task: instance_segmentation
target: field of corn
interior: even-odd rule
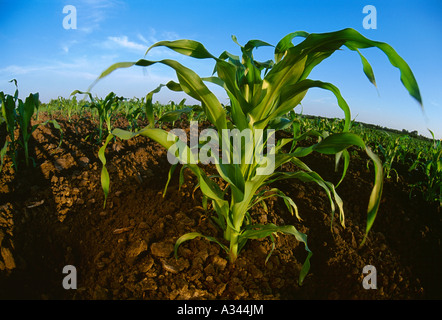
[[[348,106],[338,89],[331,84],[306,79],[313,67],[343,45],[359,54],[368,79],[374,83],[371,67],[358,49],[374,46],[385,52],[401,73],[404,85],[415,99],[421,99],[410,70],[390,47],[361,37],[349,28],[335,33],[310,35],[300,32],[288,35],[275,47],[275,61],[258,62],[253,59],[252,50],[267,43],[255,39],[241,47],[241,58],[226,52],[216,59],[200,44],[190,40],[166,41],[155,44],[198,59],[215,59],[217,76],[202,78],[173,60],[151,61],[147,60],[113,65],[99,77],[106,77],[116,69],[161,63],[177,71],[178,81],[162,85],[141,98],[124,98],[111,92],[104,98],[93,97],[93,92],[73,91],[70,97],[54,99],[42,104],[37,93],[21,100],[17,81],[11,81],[11,93],[1,92],[0,143],[1,166],[0,187],[0,298],[59,299],[442,299],[442,146],[440,140],[424,138],[415,132],[397,131],[352,121]],[[166,139],[167,132],[179,128],[188,138],[207,129],[223,130],[228,128],[251,129],[254,135],[266,128],[273,128],[275,144],[264,149],[275,154],[276,172],[260,175],[255,172],[265,166],[260,162],[194,164],[189,160],[188,146]],[[318,87],[334,93],[345,119],[330,119],[300,114],[296,107],[311,87]],[[186,93],[202,103],[188,106],[185,100],[164,105],[152,100],[162,87]],[[65,265],[75,266],[78,276],[77,289],[68,291],[62,286]],[[223,86],[231,99],[230,105],[221,105],[202,81]],[[367,264],[376,267],[376,288],[364,288],[364,268]],[[167,148],[175,144],[180,148],[175,155],[180,162],[170,164]],[[256,145],[246,143],[242,148],[242,159],[255,152]],[[306,37],[299,45],[290,44],[293,37]],[[197,133],[191,129],[197,123]],[[199,147],[207,146],[200,140]]]

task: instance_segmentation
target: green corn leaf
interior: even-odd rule
[[[363,140],[356,134],[347,132],[341,133],[336,133],[329,136],[314,146],[312,150],[325,154],[335,154],[344,150],[351,146],[357,146],[361,148],[365,148],[365,144]]]
[[[204,81],[212,83],[224,88],[225,89],[227,90],[227,86],[226,88],[225,83],[220,77],[212,76],[210,77],[206,77],[200,78]]]
[[[181,188],[184,183],[185,178],[184,177],[184,170],[187,168],[184,166],[182,166],[180,170],[179,179],[179,189],[181,189]]]
[[[110,181],[109,174],[106,167],[106,163],[105,151],[108,144],[113,137],[113,135],[109,134],[105,141],[103,145],[99,150],[98,155],[99,159],[102,163],[101,179],[101,183],[102,187],[105,197],[104,201],[103,208],[105,208],[107,198],[109,193],[110,187]]]
[[[361,247],[365,243],[366,239],[371,228],[375,220],[379,207],[382,195],[383,187],[383,174],[384,176],[383,170],[382,163],[378,156],[374,153],[373,153],[369,147],[366,147],[365,150],[367,154],[373,162],[375,170],[375,180],[373,188],[370,197],[367,212],[367,218],[366,231],[363,239],[360,245]]]
[[[342,157],[344,158],[344,166],[341,178],[337,184],[336,183],[336,188],[340,185],[344,178],[348,169],[350,160],[350,155],[347,149],[345,149],[341,152],[340,152],[336,155],[335,162],[335,171],[337,171],[341,156]]]
[[[187,114],[191,112],[192,110],[192,108],[185,108],[181,109],[165,112],[158,121],[161,122],[172,122],[180,119],[182,114]]]
[[[14,98],[14,102],[18,100],[18,96],[19,94],[17,80],[15,79],[13,79],[8,82],[14,82],[14,84],[16,88],[16,91],[15,89],[13,100]]]
[[[149,121],[149,126],[150,128],[154,128],[155,122],[155,118],[153,112],[153,105],[152,101],[153,97],[153,94],[160,92],[161,89],[165,86],[169,89],[176,92],[180,92],[183,91],[179,83],[177,83],[173,81],[170,81],[166,84],[161,84],[155,89],[148,93],[145,98],[145,108],[146,116]],[[162,121],[166,122],[171,121],[175,121],[173,120],[159,119]]]
[[[171,166],[168,173],[168,178],[166,182],[166,184],[164,188],[163,195],[163,199],[166,196],[167,190],[169,184],[173,174],[175,170],[178,165],[178,163],[176,164],[171,165]]]
[[[273,47],[274,46],[270,44],[261,40],[249,40],[244,47],[244,50],[247,52],[252,52],[253,49],[258,48],[264,46],[269,46]],[[238,43],[237,40],[236,43]],[[236,37],[235,38],[236,40]]]
[[[246,114],[250,108],[250,104],[242,94],[238,80],[243,77],[238,74],[245,72],[241,68],[231,63],[223,61],[218,59],[215,66],[216,71],[218,75],[219,79],[221,79],[224,87],[231,100],[231,106],[235,106],[236,110],[234,110],[236,116],[241,116],[241,118],[234,118],[235,123],[239,126],[245,126],[244,122],[248,122],[242,114]],[[241,108],[241,111],[238,109]]]
[[[302,31],[298,31],[289,34],[282,38],[278,43],[275,48],[275,62],[277,63],[281,61],[285,54],[288,49],[294,46],[292,42],[292,40],[296,37],[300,36],[306,38],[309,34],[309,33]]]
[[[244,192],[244,196],[243,201],[234,203],[232,209],[231,208],[232,214],[232,220],[235,230],[240,230],[244,217],[251,202],[255,194],[260,187],[263,186],[265,181],[268,177],[267,175],[257,175],[252,178],[245,181]]]
[[[353,29],[349,28],[340,31],[318,34],[311,34],[301,43],[294,47],[299,52],[312,53],[320,51],[328,52],[337,50],[336,44],[345,45],[353,50],[356,49],[363,49],[372,47],[376,47],[382,51],[386,55],[393,66],[399,69],[400,73],[400,79],[404,86],[412,97],[416,99],[418,103],[422,106],[422,100],[417,82],[409,66],[397,53],[390,45],[382,42],[369,40]],[[366,74],[371,81],[374,79],[366,73]],[[364,68],[368,67],[365,63]]]
[[[346,46],[350,48],[350,49],[356,51],[359,55],[360,56],[363,67],[363,71],[364,73],[372,84],[376,87],[376,82],[373,70],[369,62],[368,61],[361,53],[358,49],[351,49],[353,48],[349,45]]]
[[[271,223],[264,225],[252,225],[247,227],[246,230],[241,233],[240,237],[247,239],[260,239],[265,237],[270,236],[274,233],[281,233],[295,236],[298,241],[304,243],[305,250],[308,252],[307,257],[304,262],[301,271],[298,282],[301,286],[310,268],[310,260],[312,253],[307,244],[307,235],[298,231],[295,227],[291,225],[281,226],[277,226]]]
[[[223,199],[223,194],[218,185],[211,180],[207,176],[203,171],[203,170],[196,165],[185,165],[189,167],[198,179],[200,186],[200,188],[204,195],[220,204],[220,207],[222,207],[228,202]]]
[[[152,102],[153,96],[154,93],[158,93],[164,85],[162,84],[155,89],[148,93],[145,98],[145,110],[146,116],[149,122],[149,126],[150,128],[154,128],[155,124],[155,119],[153,111],[153,106]]]
[[[211,58],[215,58],[202,44],[196,41],[184,39],[185,40],[165,41],[161,41],[156,43],[147,49],[145,56],[147,55],[150,50],[156,47],[163,46],[173,50],[177,52],[191,57],[200,59]]]
[[[243,108],[241,107],[241,103],[237,100],[234,94],[233,95],[230,91],[226,91],[230,99],[231,109],[231,113],[232,119],[237,128],[242,131],[249,128],[248,120],[246,116],[243,111]]]
[[[266,61],[261,62],[257,61],[254,61],[255,66],[260,70],[264,70],[264,77],[268,72],[275,64],[273,60],[268,60]]]
[[[1,173],[4,163],[4,158],[7,153],[8,147],[8,141],[6,140],[4,144],[4,145],[0,151],[0,171]]]
[[[24,104],[19,98],[18,103],[17,112],[19,117],[18,118],[20,126],[20,130],[22,137],[23,140],[27,141],[27,138],[29,134],[29,130],[28,129],[30,124],[30,120],[34,111],[34,98],[32,94],[31,94],[26,98]]]
[[[207,236],[197,232],[192,232],[190,233],[184,234],[184,235],[177,239],[177,240],[174,247],[174,254],[175,258],[178,258],[178,249],[181,244],[186,241],[192,240],[196,238],[201,237],[209,241],[217,243],[222,249],[228,253],[228,248],[220,242],[215,238],[210,236]]]
[[[227,128],[225,112],[217,98],[207,87],[199,76],[193,71],[185,67],[176,61],[167,59],[159,61],[151,61],[143,59],[130,63],[127,62],[114,64],[104,71],[92,85],[93,86],[99,80],[105,77],[117,69],[130,67],[134,65],[145,67],[147,67],[156,63],[160,63],[169,66],[175,70],[182,90],[190,96],[200,101],[208,118],[208,120],[216,126],[219,131]]]
[[[5,96],[3,92],[0,92],[2,117],[5,119],[8,131],[12,142],[15,141],[14,136],[14,132],[16,125],[16,105],[13,96],[7,95]]]
[[[335,191],[334,186],[330,183],[326,181],[317,173],[311,170],[307,171],[283,172],[278,172],[272,175],[272,177],[266,183],[272,183],[279,180],[288,179],[297,179],[301,181],[310,183],[314,182],[324,189],[330,202],[331,212],[332,217],[334,217],[336,207],[335,202],[340,210],[340,219],[343,224],[344,218],[344,213],[342,201]]]
[[[275,244],[275,240],[273,234],[270,234],[269,236],[272,242],[272,246],[270,251],[266,257],[265,261],[265,265],[267,263],[273,252],[276,246]]]
[[[83,94],[88,95],[88,98],[89,96],[91,102],[93,102],[94,101],[91,93],[89,92],[85,92],[78,90],[73,91],[70,95],[71,96],[73,96],[77,94]]]
[[[128,68],[133,66],[137,63],[135,62],[120,62],[112,65],[105,70],[100,75],[89,87],[87,91],[89,93],[99,80],[104,78],[113,72],[118,69],[124,68]]]
[[[240,60],[239,56],[235,55],[232,54],[226,51],[225,51],[219,56],[218,60],[227,60],[239,68],[244,68],[244,67]]]
[[[288,128],[292,125],[292,121],[289,119],[282,117],[276,117],[278,118],[273,118],[272,120],[268,122],[268,128],[276,131],[280,130],[284,130]]]
[[[221,177],[230,184],[235,202],[241,202],[244,197],[244,193],[245,183],[244,178],[241,172],[240,165],[232,163],[224,164],[217,160],[215,165]]]
[[[265,64],[255,62],[252,52],[256,48],[263,46],[273,46],[261,40],[249,40],[243,48],[241,45],[242,57],[243,61],[242,62],[245,67],[245,81],[243,88],[243,94],[246,101],[251,102],[252,105],[256,105],[261,96],[262,88],[262,83],[261,72]],[[234,42],[238,43],[235,38]],[[254,97],[257,99],[252,99]]]
[[[295,84],[291,85],[287,85],[281,92],[280,101],[280,105],[269,115],[267,119],[272,119],[283,115],[292,110],[295,104],[293,103],[299,103],[305,95],[309,89],[314,88],[320,88],[332,92],[335,96],[337,100],[339,106],[344,112],[345,121],[345,125],[343,131],[348,131],[351,124],[351,114],[350,109],[347,103],[341,94],[338,88],[332,84],[316,80],[305,79]]]
[[[294,201],[280,190],[276,188],[273,188],[269,190],[264,190],[256,195],[256,199],[254,199],[254,202],[250,205],[248,209],[252,208],[254,206],[259,203],[260,203],[267,208],[264,201],[265,199],[276,196],[282,198],[288,209],[292,215],[295,214],[295,215],[299,221],[302,221],[301,217],[299,216],[299,212],[297,207]],[[266,211],[267,213],[267,209],[265,209]]]
[[[298,81],[302,74],[305,67],[306,57],[295,54],[290,48],[287,52],[286,57],[279,63],[274,66],[267,74],[264,78],[262,84],[262,88],[266,93],[265,97],[249,112],[254,122],[265,120],[272,111],[279,100],[282,90]],[[295,104],[290,107],[294,108]],[[277,115],[281,116],[282,114]]]
[[[171,80],[172,81],[170,81],[165,85],[169,88],[168,89],[176,92],[180,92],[183,91],[179,83],[177,83]]]

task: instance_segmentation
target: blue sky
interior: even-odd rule
[[[36,1],[0,0],[0,90],[12,94],[15,88],[8,80],[17,79],[21,98],[32,92],[39,92],[43,103],[59,96],[68,97],[75,89],[86,90],[102,71],[115,62],[139,60],[150,45],[161,40],[190,39],[201,41],[212,54],[218,55],[225,50],[240,55],[239,47],[230,39],[234,34],[243,45],[250,39],[259,39],[275,45],[286,34],[299,30],[310,32],[327,32],[352,27],[368,38],[389,43],[409,64],[419,84],[424,104],[424,113],[403,87],[400,81],[398,70],[390,65],[386,56],[377,49],[362,50],[373,67],[378,87],[372,86],[363,73],[359,57],[353,52],[342,50],[323,62],[311,73],[310,78],[330,82],[338,86],[357,120],[398,129],[417,130],[422,134],[428,135],[427,127],[433,130],[438,138],[442,138],[442,65],[440,53],[442,49],[442,0],[385,1],[351,0],[230,1],[173,1],[72,0],[64,1],[44,0]],[[155,65],[146,69],[136,67],[125,70],[119,70],[97,84],[91,92],[102,97],[111,91],[126,97],[141,97],[159,85],[175,78],[174,72],[163,65]],[[305,98],[302,105],[304,113],[334,117],[343,116],[330,92],[312,89]],[[153,60],[169,58],[178,60],[203,76],[211,75],[213,61],[192,59],[161,48],[154,48],[147,57]],[[377,29],[364,29],[363,24],[365,5],[373,5],[376,9]],[[63,29],[63,19],[68,15],[62,11],[67,4],[76,7],[77,29]],[[153,98],[165,104],[170,100],[179,101],[184,96],[164,90]],[[261,47],[254,53],[257,60],[273,59],[273,49]],[[226,95],[216,87],[209,86],[223,103],[227,103]],[[188,97],[189,104],[195,102]]]

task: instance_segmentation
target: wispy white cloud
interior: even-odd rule
[[[164,31],[160,33],[161,37],[160,40],[157,37],[157,31],[151,27],[147,36],[140,33],[136,34],[136,40],[130,39],[128,35],[114,36],[109,36],[100,46],[105,48],[112,49],[122,48],[138,53],[144,54],[148,48],[152,45],[157,42],[161,40],[175,40],[179,38],[178,34],[172,31]],[[157,47],[152,53],[149,53],[149,55],[154,57],[158,56],[177,57],[182,56],[169,49]]]
[[[156,43],[160,41],[171,41],[181,39],[177,32],[171,31],[158,31],[151,26],[146,34],[137,33],[137,39],[146,46],[144,50],[144,53],[147,48]],[[150,57],[162,57],[160,58],[168,57],[172,57],[176,59],[184,59],[187,58],[171,50],[164,47],[156,47],[148,53]]]
[[[38,75],[44,73],[47,75],[48,73],[70,77],[79,77],[88,80],[92,80],[96,78],[96,74],[87,70],[93,70],[92,64],[85,59],[76,59],[72,61],[67,63],[66,62],[56,61],[45,63],[37,65],[10,65],[0,69],[0,74],[5,75],[9,77],[13,77],[27,75]]]
[[[169,31],[165,30],[158,32],[155,28],[151,27],[149,28],[148,41],[143,35],[139,34],[139,39],[146,43],[150,45],[159,41],[167,40],[169,41],[176,40],[180,38],[179,34],[173,31]]]
[[[171,31],[163,31],[161,34],[163,39],[166,40],[175,40],[179,39],[179,35],[175,32]]]
[[[74,45],[79,43],[79,41],[77,40],[70,40],[72,41],[68,41],[61,43],[61,48],[64,53],[69,53],[70,50],[73,45],[74,47]]]
[[[434,100],[430,100],[430,104],[433,106],[438,108],[441,107],[441,104],[437,102]]]
[[[149,42],[143,35],[139,33],[138,35],[137,33],[137,38],[143,42],[144,44],[149,45]]]
[[[78,4],[78,9],[77,14],[81,15],[81,19],[82,23],[79,25],[78,30],[87,34],[91,33],[96,30],[100,28],[101,24],[108,18],[111,13],[116,11],[116,9],[121,8],[125,5],[124,2],[116,0],[80,0]]]
[[[10,65],[1,69],[0,68],[0,73],[5,74],[7,74],[11,76],[23,75],[28,74],[34,72],[39,72],[48,70],[52,69],[51,67],[47,66],[43,67],[31,66],[26,66]]]
[[[129,40],[128,36],[124,36],[116,37],[111,36],[109,37],[108,37],[106,42],[105,44],[109,46],[116,45],[116,46],[136,51],[144,52],[147,48],[147,45],[139,43],[132,41]]]

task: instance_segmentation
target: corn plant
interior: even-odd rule
[[[1,161],[0,168],[0,172],[3,167],[4,163],[4,158],[7,153],[9,148],[9,154],[12,160],[14,167],[18,168],[17,167],[16,158],[16,149],[15,134],[15,130],[17,126],[16,117],[16,102],[18,99],[18,92],[17,83],[15,79],[14,79],[9,82],[15,81],[16,88],[14,96],[6,94],[5,96],[4,92],[0,92],[2,118],[3,118],[6,128],[7,135],[5,138],[5,142],[0,152]]]
[[[416,183],[412,187],[413,189],[417,188],[421,190],[425,200],[429,202],[439,202],[439,206],[442,207],[442,144],[441,140],[436,140],[433,132],[429,130],[433,138],[433,142],[428,151],[424,155],[420,151],[416,160],[409,169],[410,172],[418,168],[424,173],[425,179]]]
[[[71,118],[73,114],[79,114],[80,110],[80,109],[76,96],[74,96],[70,99],[67,99],[62,97],[58,97],[57,104],[59,109],[62,110],[67,113],[69,123],[71,120]]]
[[[180,237],[175,243],[175,256],[180,245],[185,241],[200,237],[217,243],[226,251],[232,264],[248,240],[269,237],[272,241],[275,233],[291,234],[304,244],[307,255],[299,276],[300,285],[309,271],[312,253],[307,244],[307,236],[296,229],[293,225],[285,226],[254,224],[250,216],[250,209],[268,195],[264,188],[279,180],[292,179],[315,183],[324,189],[330,201],[332,218],[337,204],[341,224],[345,226],[343,204],[332,183],[324,180],[320,175],[308,167],[301,159],[311,153],[335,154],[340,159],[344,159],[346,169],[349,159],[348,147],[355,146],[362,148],[374,163],[375,171],[374,185],[368,202],[366,230],[361,246],[365,241],[377,214],[383,188],[383,173],[381,161],[365,144],[359,136],[350,132],[351,116],[349,107],[338,88],[332,84],[307,78],[312,69],[343,46],[355,52],[360,56],[365,74],[371,82],[375,83],[372,67],[359,49],[376,47],[386,54],[392,65],[400,70],[402,83],[412,96],[421,103],[419,88],[409,66],[388,44],[367,39],[353,29],[346,29],[335,32],[318,34],[311,34],[301,31],[288,34],[275,47],[273,60],[261,62],[253,59],[253,49],[271,45],[259,40],[250,40],[242,47],[234,36],[232,40],[240,46],[241,58],[226,51],[216,58],[201,43],[191,40],[161,41],[151,46],[146,53],[156,47],[166,47],[184,55],[199,59],[212,59],[215,63],[213,76],[202,78],[193,71],[174,60],[167,59],[156,61],[141,59],[135,62],[123,62],[112,65],[97,78],[96,82],[118,69],[134,66],[148,67],[154,64],[162,64],[175,70],[179,83],[172,81],[148,93],[150,98],[164,86],[175,91],[182,91],[201,102],[205,114],[217,131],[217,136],[211,136],[215,140],[223,142],[222,156],[211,149],[211,155],[219,175],[228,186],[223,191],[198,164],[204,163],[195,156],[192,149],[176,135],[150,125],[137,132],[131,132],[117,128],[112,131],[99,151],[99,157],[103,164],[101,180],[106,199],[109,192],[110,182],[106,166],[105,149],[111,138],[130,139],[139,135],[151,138],[163,146],[180,161],[171,166],[171,172],[179,162],[183,169],[189,168],[197,178],[205,200],[211,201],[215,220],[223,231],[223,239],[195,232],[188,233]],[[344,114],[344,124],[342,132],[331,134],[325,137],[313,129],[302,133],[298,124],[293,128],[294,137],[275,141],[274,132],[286,122],[283,118],[298,105],[310,88],[320,88],[332,92]],[[235,139],[225,139],[222,132],[228,129],[236,129],[238,133],[250,132],[249,139],[239,146],[241,161],[235,162],[229,161],[236,155],[223,149],[233,150]],[[204,83],[214,83],[222,87],[230,98],[229,113]],[[278,190],[271,188],[273,195],[283,197],[299,218],[294,201]],[[317,142],[307,147],[297,146],[297,142],[308,137],[318,138]],[[293,163],[297,169],[291,172],[277,171],[284,163]],[[291,42],[296,37],[306,38],[296,46]],[[148,117],[153,118],[152,104],[147,105]],[[266,156],[253,157],[264,152],[268,152]],[[265,144],[255,144],[250,141],[261,141]],[[344,168],[341,180],[347,172]]]
[[[391,178],[391,172],[394,172],[396,174],[396,178],[397,182],[399,178],[398,172],[393,167],[394,162],[397,161],[398,154],[401,147],[400,143],[402,139],[402,137],[397,137],[399,138],[389,140],[387,145],[385,145],[379,144],[378,147],[383,157],[383,165],[384,169],[385,177],[389,179]]]
[[[24,149],[26,166],[29,166],[29,148],[28,143],[33,131],[35,130],[38,124],[31,126],[31,119],[35,111],[38,107],[39,103],[39,94],[37,93],[35,94],[30,94],[25,100],[25,102],[19,99],[17,109],[18,120],[20,131],[20,143]]]
[[[62,143],[63,135],[61,128],[56,120],[49,120],[43,123],[31,124],[31,120],[36,110],[38,110],[39,104],[39,93],[30,94],[24,102],[18,98],[18,90],[17,81],[14,79],[16,90],[14,96],[6,95],[2,92],[0,94],[2,109],[2,115],[5,120],[6,125],[9,138],[3,147],[0,152],[1,162],[1,169],[3,166],[3,161],[4,157],[8,152],[8,148],[14,166],[17,171],[18,166],[17,155],[17,146],[20,145],[24,151],[25,164],[28,168],[30,159],[29,152],[29,141],[33,133],[38,126],[50,123],[61,132],[60,144]],[[14,130],[18,128],[19,130],[19,135],[16,141]]]
[[[76,94],[86,94],[90,97],[91,104],[84,106],[92,109],[96,109],[98,113],[99,125],[98,132],[99,130],[98,138],[98,142],[102,142],[104,136],[112,131],[112,118],[116,110],[119,106],[119,101],[125,99],[122,97],[118,97],[114,92],[110,92],[104,99],[94,99],[89,92],[84,92],[76,90],[70,94],[73,96]]]
[[[163,109],[164,113],[159,117],[158,122],[162,123],[165,122],[172,122],[172,126],[174,126],[175,122],[176,121],[180,119],[183,114],[188,114],[192,112],[192,108],[188,107],[185,107],[184,102],[185,104],[186,99],[182,99],[180,103],[177,105],[172,101],[170,102],[170,106],[167,111]]]
[[[120,102],[120,107],[124,115],[124,116],[128,122],[128,130],[134,130],[138,128],[138,124],[137,122],[142,115],[143,113],[144,98],[140,99],[131,99],[129,100],[125,98]]]

